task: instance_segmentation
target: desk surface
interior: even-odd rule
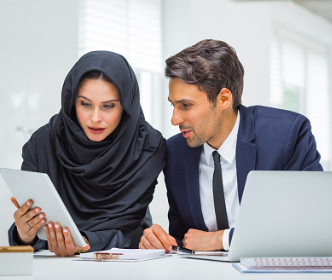
[[[310,279],[318,280],[323,279],[331,279],[331,273],[322,274],[318,273],[308,274],[301,273],[287,274],[282,273],[260,274],[256,273],[252,274],[241,274],[229,263],[201,260],[188,259],[175,255],[158,259],[140,262],[102,262],[74,261],[73,257],[64,258],[53,256],[47,256],[35,255],[33,263],[33,276],[9,276],[11,277],[0,276],[0,280],[20,280],[25,279],[43,280],[78,279],[82,280],[103,279],[111,279],[118,280],[122,279],[147,280],[161,280],[180,279],[184,280],[227,279],[245,279],[249,280],[270,279],[280,279],[284,280],[291,279],[299,279],[303,280]],[[106,278],[95,278],[97,277],[108,277]]]

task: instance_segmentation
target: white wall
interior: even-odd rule
[[[77,59],[78,49],[78,12],[79,0],[60,0],[54,1],[34,0],[30,1],[16,0],[0,0],[0,75],[1,79],[0,86],[0,167],[14,168],[19,169],[21,162],[21,152],[22,146],[27,140],[33,130],[48,122],[49,118],[60,110],[60,93],[65,76]],[[15,210],[10,201],[11,194],[0,177],[0,210],[1,214],[0,233],[0,246],[7,244],[7,231],[13,220],[13,214]],[[18,127],[25,127],[27,131],[18,131]]]
[[[257,105],[269,105],[269,63],[270,41],[273,26],[280,26],[298,33],[330,46],[332,53],[332,24],[326,20],[292,2],[278,1],[267,2],[263,1],[237,2],[230,0],[166,0],[164,4],[164,53],[165,59],[187,47],[194,44],[203,39],[218,39],[226,42],[234,47],[245,69],[243,101],[244,106]],[[168,118],[165,122],[164,136],[168,137],[179,131],[170,125],[171,107],[166,104],[164,113]],[[167,83],[164,94],[166,99],[168,94]]]

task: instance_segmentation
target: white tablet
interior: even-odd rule
[[[32,199],[33,203],[32,207],[39,206],[45,214],[46,221],[59,222],[62,227],[68,227],[71,233],[75,246],[85,247],[86,244],[73,220],[48,175],[44,173],[8,169],[0,168],[0,172],[6,183],[20,205],[24,204],[27,200]],[[46,234],[44,229],[42,226],[37,233],[37,235],[40,239],[47,240]]]

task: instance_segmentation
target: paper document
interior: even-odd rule
[[[165,256],[165,250],[161,249],[127,249],[111,248],[113,249],[103,251],[89,252],[80,254],[80,258],[74,259],[76,260],[80,260],[101,261],[111,261],[109,262],[118,261],[143,261],[158,258]],[[111,254],[109,258],[97,259],[99,258],[95,256],[102,255],[108,255],[106,254]]]

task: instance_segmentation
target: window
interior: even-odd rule
[[[327,47],[311,40],[281,29],[276,29],[273,34],[271,46],[270,83],[270,102],[272,106],[295,111],[303,114],[310,119],[313,133],[316,139],[318,150],[322,157],[322,162],[324,169],[329,169],[330,165],[330,140],[329,125],[330,127],[329,104],[329,58]]]
[[[79,37],[79,57],[87,52],[94,50],[109,50],[123,55],[129,62],[133,68],[136,74],[140,88],[141,98],[141,102],[146,119],[154,126],[161,117],[153,113],[159,111],[154,109],[157,100],[155,96],[161,93],[161,78],[163,69],[162,52],[161,9],[162,0],[86,0],[82,2],[80,12]]]

